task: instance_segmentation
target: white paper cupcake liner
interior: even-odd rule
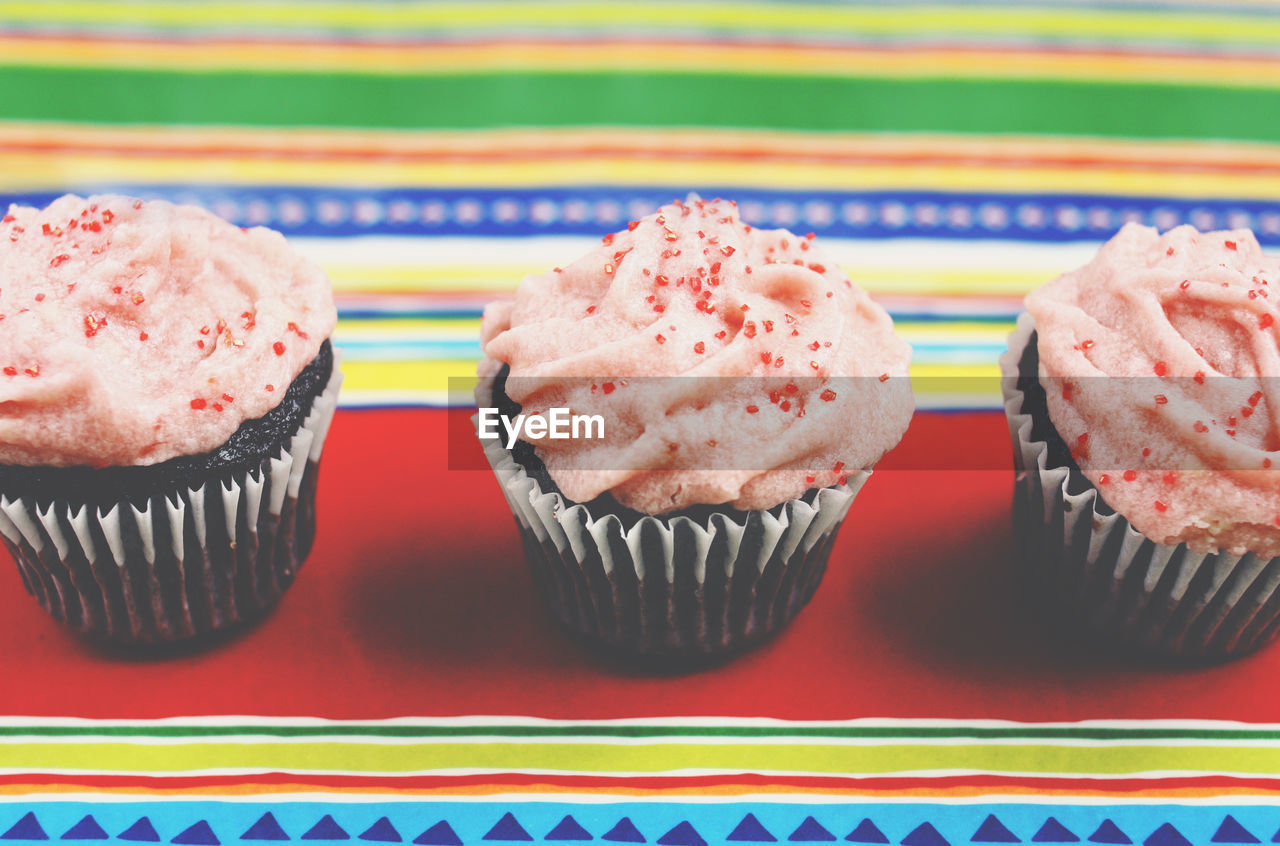
[[[103,509],[55,500],[43,509],[31,498],[0,496],[0,531],[27,588],[51,615],[84,634],[123,643],[158,643],[198,637],[260,616],[280,598],[310,551],[315,529],[315,493],[319,459],[335,410],[342,377],[336,348],[331,378],[306,417],[277,456],[265,458],[257,468],[237,476],[152,496],[140,508],[126,501]]]
[[[1253,554],[1234,555],[1224,551],[1197,554],[1185,545],[1158,544],[1135,530],[1125,518],[1112,510],[1078,468],[1051,466],[1048,443],[1032,436],[1032,415],[1022,412],[1025,396],[1018,388],[1019,365],[1035,327],[1030,315],[1023,313],[1009,339],[1009,349],[1000,359],[1005,410],[1013,445],[1016,472],[1014,521],[1022,556],[1040,584],[1094,630],[1134,651],[1176,658],[1220,658],[1247,653],[1273,640],[1280,626],[1280,558],[1262,559]]]
[[[821,580],[835,535],[855,496],[871,474],[868,469],[849,479],[847,485],[826,488],[763,511],[714,513],[700,523],[687,516],[643,517],[628,529],[615,513],[594,514],[589,504],[570,503],[558,492],[544,490],[495,438],[481,441],[518,525],[532,577],[549,606],[565,627],[589,642],[632,656],[695,658],[731,654],[768,637],[795,616],[808,601]]]

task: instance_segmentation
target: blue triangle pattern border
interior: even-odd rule
[[[516,846],[523,843],[561,844],[592,841],[683,846],[734,843],[814,843],[842,841],[893,846],[982,846],[986,844],[1079,843],[1109,846],[1189,846],[1193,844],[1255,844],[1280,828],[1280,808],[1261,805],[1137,805],[876,803],[716,802],[577,802],[553,800],[518,802],[419,800],[341,802],[202,800],[184,797],[183,801],[16,801],[0,806],[0,846],[9,844],[122,842],[204,846],[302,841],[411,842],[420,846]]]

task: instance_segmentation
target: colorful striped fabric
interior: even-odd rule
[[[1254,227],[1263,241],[1280,244],[1280,127],[1264,118],[1280,105],[1280,13],[1261,2],[1199,8],[1189,3],[885,4],[590,3],[137,3],[0,3],[0,197],[37,204],[65,191],[111,190],[201,203],[242,224],[266,224],[286,232],[330,269],[341,296],[340,339],[349,353],[347,404],[441,404],[449,377],[471,373],[479,307],[511,290],[522,276],[573,256],[598,235],[688,190],[738,199],[748,221],[819,233],[853,278],[884,300],[917,350],[915,371],[925,407],[995,407],[994,361],[1026,289],[1078,263],[1123,221]]]
[[[1202,5],[1183,0],[845,3],[733,2],[343,2],[222,0],[193,3],[0,0],[0,203],[44,204],[60,194],[110,191],[201,204],[239,224],[276,227],[330,272],[338,294],[347,406],[444,405],[450,378],[473,374],[482,304],[511,293],[522,276],[564,262],[628,220],[689,192],[735,199],[749,223],[815,232],[852,278],[884,303],[915,350],[913,373],[924,410],[997,408],[997,359],[1027,289],[1083,262],[1122,222],[1253,228],[1266,246],[1280,243],[1280,5],[1257,0]],[[984,843],[1253,843],[1280,838],[1280,729],[1271,724],[1200,722],[1017,724],[883,720],[824,723],[706,719],[558,724],[506,717],[343,723],[239,717],[128,722],[45,719],[30,714],[0,718],[0,841],[119,839],[213,846],[235,840],[347,840],[428,844],[586,840],[688,846],[727,842]]]

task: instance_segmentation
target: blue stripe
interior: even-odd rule
[[[1083,843],[1108,819],[1135,843],[1172,842],[1167,825],[1192,843],[1209,843],[1229,814],[1238,825],[1260,837],[1269,837],[1276,827],[1274,810],[1265,806],[1144,804],[1083,805],[1070,803],[1000,804],[978,801],[954,805],[918,803],[840,802],[805,804],[759,802],[693,803],[665,802],[574,803],[566,802],[463,802],[414,800],[395,802],[281,802],[267,797],[254,801],[42,802],[14,801],[0,806],[0,832],[16,830],[18,839],[29,839],[36,826],[51,840],[57,840],[89,814],[113,838],[146,816],[162,842],[191,842],[196,831],[202,843],[235,843],[269,812],[289,840],[299,840],[327,814],[333,818],[324,832],[332,837],[336,827],[353,840],[377,827],[378,839],[386,840],[393,831],[401,842],[412,841],[444,820],[463,843],[480,843],[507,814],[535,841],[543,842],[568,814],[597,841],[627,817],[647,842],[694,843],[689,829],[702,841],[721,844],[749,813],[780,841],[792,834],[796,841],[808,816],[837,838],[866,829],[866,819],[892,843],[910,841],[967,844],[991,814],[1022,842],[1031,842],[1053,817],[1059,841],[1064,830]],[[677,828],[686,839],[667,838]],[[1151,838],[1159,830],[1165,838]]]
[[[702,196],[737,199],[745,220],[758,226],[787,228],[833,238],[919,238],[1043,242],[1102,241],[1129,219],[1166,229],[1189,222],[1201,229],[1253,228],[1263,243],[1280,244],[1280,204],[1273,201],[1225,198],[1208,199],[1076,194],[1026,194],[923,191],[891,192],[772,191],[740,186],[706,185],[691,187]],[[542,235],[598,236],[685,194],[691,186],[669,187],[586,186],[519,189],[394,188],[380,189],[333,187],[103,184],[92,190],[204,205],[239,225],[268,225],[289,236],[344,237],[367,235],[527,237]],[[58,195],[53,192],[0,194],[0,205],[12,202],[43,207]]]

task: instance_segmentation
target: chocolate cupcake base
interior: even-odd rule
[[[678,659],[696,662],[734,654],[765,639],[789,622],[810,599],[822,578],[836,533],[856,494],[871,473],[867,470],[840,486],[808,491],[804,496],[763,511],[701,513],[698,520],[686,515],[647,516],[625,523],[613,503],[571,503],[557,491],[547,489],[496,440],[484,440],[484,450],[517,521],[531,575],[552,612],[566,628],[593,646],[634,659]]]
[[[1183,544],[1159,544],[1141,534],[1122,516],[1111,509],[1076,465],[1051,423],[1039,378],[1033,319],[1023,313],[1001,362],[1004,404],[1012,440],[1016,472],[1014,522],[1021,555],[1039,585],[1073,617],[1116,646],[1145,655],[1177,659],[1219,659],[1246,654],[1273,641],[1280,630],[1280,558],[1262,559],[1252,553],[1237,556],[1224,551],[1197,553]]]
[[[335,356],[326,380],[274,452],[185,482],[107,504],[87,502],[68,491],[24,479],[21,491],[0,491],[0,531],[27,588],[51,615],[83,634],[120,643],[135,644],[192,640],[258,618],[280,598],[310,551],[315,531],[315,493],[321,452],[336,405],[342,377]]]

